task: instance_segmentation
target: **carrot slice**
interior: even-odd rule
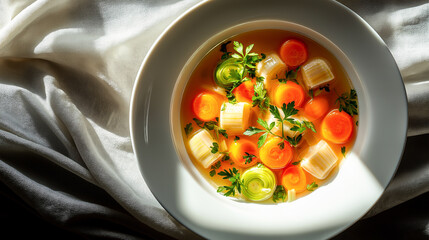
[[[197,117],[198,118],[203,121],[206,121],[213,120],[220,115],[220,105],[215,95],[211,93],[203,92],[196,96],[194,100],[193,101],[193,111]]]
[[[304,109],[304,111],[306,115],[311,121],[316,120],[322,117],[328,112],[329,108],[329,103],[327,98],[323,96],[316,96],[305,104]]]
[[[334,109],[325,116],[322,122],[321,127],[322,136],[327,140],[333,143],[337,144],[341,144],[345,143],[349,141],[353,131],[353,119],[348,113]]]
[[[295,189],[296,193],[302,192],[306,189],[307,185],[306,176],[304,170],[299,166],[290,166],[285,169],[282,174],[281,178],[281,182],[284,187],[288,190],[290,190]]]
[[[280,49],[280,56],[283,61],[289,66],[292,67],[296,67],[300,65],[306,61],[307,59],[307,49],[304,43],[298,40],[294,39],[290,39],[290,40],[285,41],[282,45]]]
[[[252,98],[254,94],[254,83],[251,81],[245,81],[233,90],[232,92],[235,96],[238,102],[245,102],[252,103]]]
[[[293,149],[288,142],[284,142],[284,146],[282,150],[279,144],[284,140],[278,138],[273,138],[269,140],[260,148],[259,153],[260,159],[264,165],[268,167],[273,169],[277,169],[285,167],[292,159],[294,154],[294,150]]]
[[[257,145],[253,142],[247,139],[242,138],[239,140],[235,141],[230,145],[229,150],[229,154],[230,158],[237,166],[244,167],[250,167],[254,165],[259,161],[258,154],[258,150]],[[256,157],[252,158],[250,162],[246,163],[246,160],[250,160],[249,159],[250,154]]]
[[[305,92],[303,88],[298,84],[295,83],[291,81],[289,81],[285,84],[281,84],[275,89],[274,96],[274,101],[277,106],[282,107],[283,103],[287,104],[293,101],[295,102],[295,107],[301,107],[304,101],[305,97]]]

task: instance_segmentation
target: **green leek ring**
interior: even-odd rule
[[[248,169],[242,174],[241,179],[245,187],[242,190],[243,195],[248,199],[254,201],[262,201],[270,198],[273,194],[276,188],[276,178],[273,172],[262,164],[259,164],[256,166]]]
[[[233,79],[230,78],[230,74],[231,70],[237,71],[241,76],[244,72],[244,66],[237,59],[233,58],[228,58],[217,65],[214,76],[214,79],[217,85],[223,88],[228,89],[232,87],[234,83]]]

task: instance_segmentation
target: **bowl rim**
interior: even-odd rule
[[[150,128],[155,124],[159,129],[161,125],[170,122],[163,120],[155,123],[156,119],[170,110],[163,110],[157,113],[153,108],[160,83],[153,80],[153,75],[149,69],[159,63],[160,55],[165,54],[165,44],[176,39],[178,29],[190,29],[185,26],[192,19],[198,19],[200,12],[212,11],[223,5],[219,1],[206,1],[198,4],[183,14],[166,29],[156,41],[147,54],[140,68],[133,90],[130,107],[130,131],[133,148],[143,177],[154,195],[164,208],[174,217],[193,231],[205,237],[214,238],[232,235],[236,238],[249,238],[249,232],[229,228],[226,223],[221,223],[217,226],[212,226],[216,221],[205,220],[198,222],[200,216],[188,205],[199,204],[191,199],[179,199],[184,196],[175,196],[162,190],[168,184],[155,182],[157,177],[152,171],[147,169],[148,166],[161,169],[167,166],[152,159],[160,156],[152,152],[163,141],[154,135]],[[287,232],[274,229],[270,229],[252,237],[269,237],[290,236],[310,238],[331,237],[352,224],[365,214],[381,195],[396,171],[405,145],[408,120],[405,90],[399,71],[389,51],[381,39],[373,29],[357,15],[339,3],[332,1],[317,3],[305,0],[298,3],[277,1],[277,4],[291,4],[297,9],[314,4],[318,5],[320,11],[316,18],[320,20],[321,16],[328,17],[327,13],[343,14],[347,21],[353,25],[359,27],[362,40],[378,53],[383,54],[374,59],[382,59],[386,61],[381,68],[391,70],[387,75],[394,81],[390,89],[399,97],[394,101],[398,107],[394,111],[402,113],[391,125],[397,126],[397,131],[392,131],[397,138],[393,144],[395,148],[392,153],[394,160],[381,178],[374,177],[379,184],[373,191],[365,204],[356,212],[348,212],[354,217],[341,216],[340,220],[331,222],[329,226],[325,225],[310,229],[306,228]],[[183,181],[187,183],[194,181],[187,170],[182,166],[172,152],[176,151],[170,145],[163,156],[173,158],[176,162],[176,166],[170,172],[179,178],[178,182]],[[253,17],[234,19],[233,24],[237,24],[263,18],[264,13]],[[234,212],[235,205],[220,199],[219,207]],[[279,19],[304,25],[301,18],[292,14],[293,16]],[[255,208],[253,204],[247,204],[243,209],[255,209],[259,213],[270,210],[265,206]],[[374,96],[374,89],[370,89],[363,86],[363,90],[357,94]],[[335,45],[345,45],[344,40],[333,37]],[[378,104],[374,106],[367,106],[363,103],[371,113],[379,108]],[[169,101],[160,100],[162,106],[171,106]],[[316,30],[312,27],[308,27],[324,35],[325,28]],[[369,132],[374,130],[380,132],[372,126],[368,126],[366,130]],[[234,4],[245,2],[257,4],[256,1],[243,1],[236,1]],[[352,63],[356,61],[363,62],[361,57],[352,59]],[[189,194],[189,189],[180,189],[184,191],[180,195]],[[380,171],[379,166],[370,163],[366,163]],[[360,78],[365,77],[358,68],[357,73]],[[374,134],[370,134],[366,137],[380,138]],[[373,116],[367,116],[369,121],[375,121]],[[168,86],[169,92],[173,92],[173,86]],[[194,189],[203,189],[196,185],[192,185]],[[369,148],[368,144],[363,144],[362,148]],[[163,133],[164,137],[173,132]],[[178,197],[174,200],[168,199],[172,197]],[[273,6],[272,10],[280,11]],[[200,30],[207,34],[208,30]],[[332,22],[332,18],[325,21]],[[346,48],[350,52],[356,51]],[[209,214],[216,214],[212,210]],[[368,182],[375,181],[369,178]],[[332,34],[328,39],[332,40]],[[380,145],[386,147],[386,143]],[[205,199],[211,197],[205,195]],[[167,141],[169,145],[174,144]],[[368,61],[373,62],[374,58]],[[381,119],[376,119],[378,123]],[[353,167],[363,167],[354,165]]]

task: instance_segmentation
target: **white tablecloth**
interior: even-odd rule
[[[0,2],[0,182],[44,219],[77,233],[88,236],[108,236],[119,239],[172,237],[182,239],[199,238],[169,216],[154,197],[141,176],[132,150],[129,132],[129,106],[132,88],[138,70],[145,55],[154,41],[175,18],[199,1],[193,0],[126,0],[122,1],[92,0],[4,0]],[[410,115],[413,119],[409,134],[416,135],[428,133],[429,109],[423,104],[429,97],[423,90],[429,88],[429,3],[425,1],[359,1],[345,0],[341,2],[363,17],[383,38],[397,62],[406,84],[410,102]],[[367,215],[371,216],[429,191],[429,165],[422,160],[419,167],[407,167],[400,169],[381,199]],[[134,231],[135,235],[125,231],[102,229],[97,225],[96,221],[119,225]]]

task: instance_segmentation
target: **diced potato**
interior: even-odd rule
[[[327,142],[321,139],[316,145],[310,147],[309,150],[301,162],[301,167],[309,173],[315,177],[319,179],[325,179],[337,163],[338,158],[333,151]]]
[[[320,58],[316,58],[303,65],[303,66],[301,70],[303,80],[308,89],[312,89],[326,84],[330,81],[334,79],[334,76],[330,68],[329,63],[326,62],[326,60]]]
[[[204,168],[207,168],[215,162],[220,158],[223,156],[218,152],[213,154],[210,147],[213,146],[213,143],[218,143],[216,142],[208,131],[204,129],[202,129],[198,131],[190,138],[189,143],[189,147],[192,154],[195,158],[196,160],[202,164]],[[220,147],[222,147],[222,143]]]
[[[251,110],[251,104],[244,102],[240,102],[235,104],[228,103],[224,103],[223,108],[220,113],[219,123],[221,128],[226,130],[228,134],[241,134],[247,129],[249,125],[249,121]]]

